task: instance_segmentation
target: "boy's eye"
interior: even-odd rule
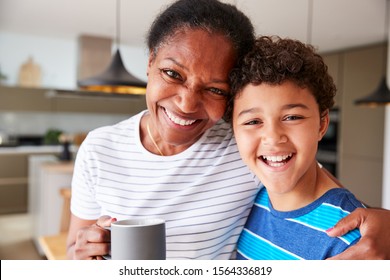
[[[303,117],[294,115],[290,115],[292,116],[287,116],[283,119],[285,120],[288,121],[298,120],[303,119]]]
[[[246,122],[245,121],[244,125],[256,125],[261,123],[261,121],[257,120],[251,120]]]

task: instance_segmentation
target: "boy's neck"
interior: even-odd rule
[[[329,190],[334,188],[338,188],[337,184],[319,167],[316,162],[314,166],[309,170],[308,169],[309,174],[306,174],[304,181],[299,182],[297,186],[291,191],[287,193],[279,194],[281,193],[273,193],[268,190],[268,194],[271,202],[274,209],[280,211],[290,211],[297,210],[306,206],[310,204],[319,198]]]

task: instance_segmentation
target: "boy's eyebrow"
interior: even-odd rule
[[[287,104],[282,107],[283,110],[291,109],[296,108],[309,109],[309,107],[304,104],[300,103],[295,103],[291,104]]]
[[[240,113],[239,111],[238,117],[239,117],[246,114],[253,113],[257,113],[262,111],[261,109],[254,107],[251,108],[243,110]]]
[[[287,104],[282,106],[282,110],[287,110],[295,108],[301,108],[306,110],[310,108],[304,104],[300,103],[293,103],[291,104]],[[257,113],[262,111],[261,109],[256,107],[251,107],[253,108],[246,109],[242,111],[238,114],[238,118],[239,117],[246,114],[253,113]]]

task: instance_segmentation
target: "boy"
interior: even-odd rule
[[[232,119],[234,131],[240,153],[244,161],[263,183],[266,188],[261,189],[237,245],[237,259],[325,259],[340,253],[360,239],[359,231],[355,230],[339,238],[329,238],[325,231],[357,207],[365,207],[349,191],[336,185],[319,166],[316,160],[318,143],[326,132],[329,122],[329,109],[333,106],[336,89],[321,56],[315,53],[313,47],[294,40],[275,37],[259,37],[254,48],[245,58],[239,68],[234,70],[231,75],[233,97],[230,101],[227,117]]]

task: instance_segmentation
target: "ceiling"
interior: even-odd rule
[[[257,34],[273,34],[302,40],[313,44],[322,52],[327,52],[385,41],[385,20],[386,0],[312,0],[272,0],[222,0],[237,5],[254,23]],[[111,0],[0,0],[0,32],[18,33],[49,37],[69,39],[75,39],[82,34],[109,37],[116,37],[116,1]],[[138,47],[145,47],[145,35],[153,19],[171,0],[120,0],[120,27],[119,36],[122,44]]]

